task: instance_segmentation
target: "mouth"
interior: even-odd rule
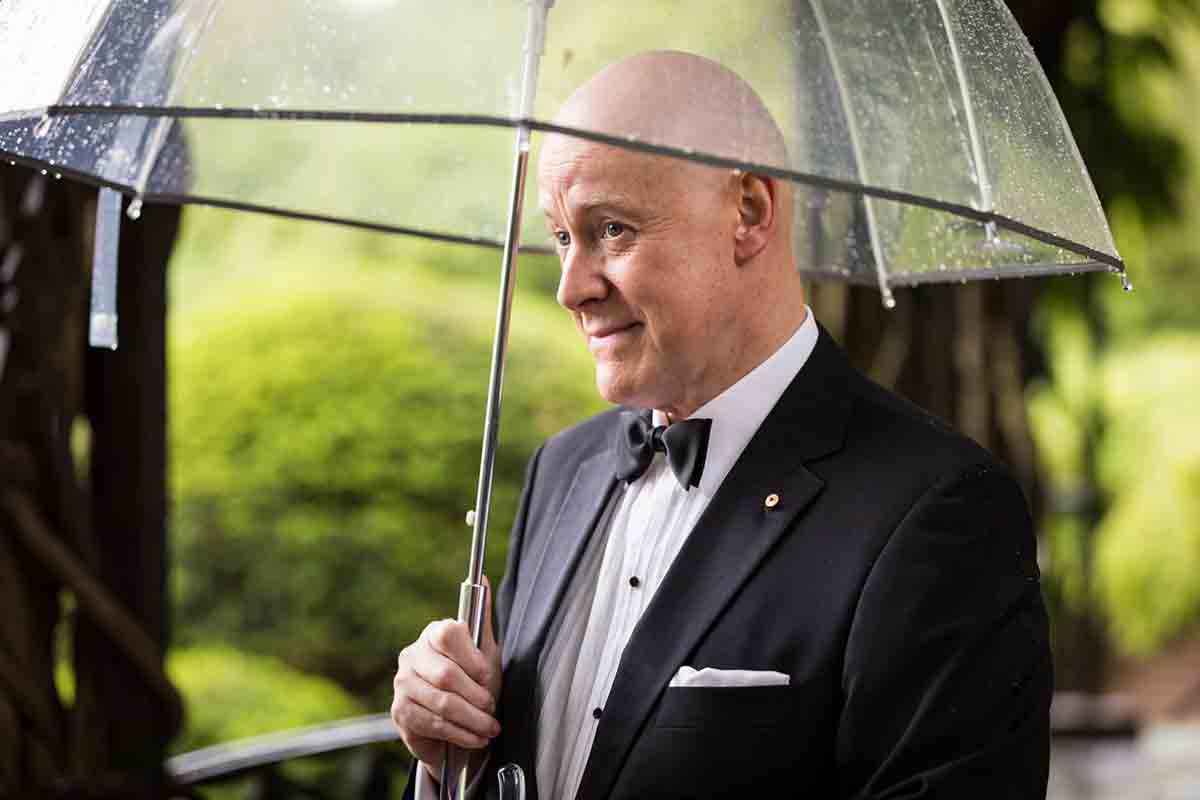
[[[615,343],[632,335],[636,330],[642,328],[641,323],[634,322],[626,324],[602,326],[585,331],[589,344],[595,346]]]

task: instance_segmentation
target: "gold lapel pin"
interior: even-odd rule
[[[775,493],[771,493],[764,499],[764,504],[767,509],[773,509],[780,503],[780,496]]]

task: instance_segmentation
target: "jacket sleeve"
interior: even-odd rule
[[[856,800],[1034,798],[1045,797],[1049,756],[1049,707],[1052,691],[1048,623],[1040,589],[1035,540],[1025,500],[1015,481],[996,465],[973,468],[931,488],[912,507],[882,549],[864,584],[847,642],[842,678],[843,703],[837,739],[840,796]]]

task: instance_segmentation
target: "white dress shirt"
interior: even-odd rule
[[[802,325],[777,351],[732,386],[697,410],[691,417],[713,419],[705,463],[699,485],[685,492],[660,453],[639,479],[619,487],[580,562],[540,660],[538,691],[539,712],[536,775],[540,797],[566,800],[576,795],[624,648],[692,528],[759,427],[812,352],[819,332],[810,309]],[[436,799],[436,785],[419,769],[416,800]],[[654,425],[667,424],[664,414],[654,411]]]

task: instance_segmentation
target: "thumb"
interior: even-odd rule
[[[483,635],[481,639],[481,651],[489,655],[495,652],[497,647],[493,624],[493,594],[489,579],[484,575],[483,579],[485,590],[483,621]]]

